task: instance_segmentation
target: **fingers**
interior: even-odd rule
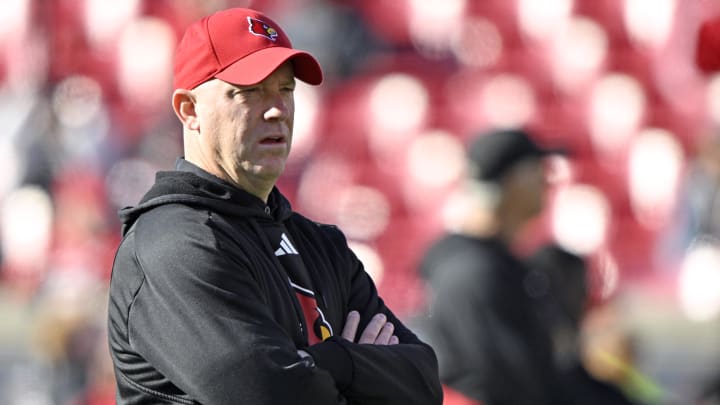
[[[352,310],[348,315],[346,319],[345,325],[341,334],[344,339],[354,342],[357,331],[360,321],[360,315],[358,311]]]
[[[383,345],[390,345],[399,344],[399,338],[394,334],[394,325],[387,321],[386,315],[379,313],[373,317],[365,328],[356,343]],[[354,342],[357,334],[360,322],[360,315],[358,311],[353,310],[348,315],[341,336],[345,339]]]
[[[385,315],[380,312],[373,317],[365,328],[360,337],[358,343],[374,344],[384,326],[386,325],[387,319]]]
[[[386,322],[381,329],[375,340],[374,344],[379,345],[388,345],[393,334],[394,330],[394,325],[390,322]]]

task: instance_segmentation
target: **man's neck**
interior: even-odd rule
[[[257,179],[255,182],[248,179],[234,179],[228,172],[218,165],[205,164],[204,162],[197,159],[193,160],[192,157],[186,156],[184,159],[197,167],[210,174],[244,191],[257,197],[267,204],[269,196],[274,186],[274,182],[270,182]]]

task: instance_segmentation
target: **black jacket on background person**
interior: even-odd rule
[[[437,376],[437,362],[433,351],[402,324],[384,304],[360,262],[348,247],[344,235],[336,227],[318,224],[292,211],[289,202],[274,188],[268,204],[180,159],[176,171],[159,172],[155,184],[137,207],[121,210],[124,235],[113,266],[109,308],[109,342],[118,382],[117,403],[122,404],[344,404],[440,404],[442,395]],[[387,346],[351,343],[340,337],[347,314],[353,309],[361,312],[360,332],[375,313],[384,313],[393,325],[400,344]],[[307,351],[313,357],[301,359],[296,350]]]
[[[458,234],[448,234],[431,246],[421,263],[420,271],[428,286],[430,296],[429,315],[419,320],[421,337],[432,345],[438,356],[441,382],[469,398],[480,401],[485,405],[553,405],[566,403],[559,393],[559,384],[553,358],[552,345],[549,334],[536,315],[535,305],[528,290],[534,287],[527,277],[528,269],[508,251],[505,245],[498,240],[472,237]]]

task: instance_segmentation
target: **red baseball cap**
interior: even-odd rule
[[[257,11],[243,8],[233,8],[217,12],[198,21],[189,26],[176,50],[174,70],[174,88],[192,89],[208,80],[215,78],[238,85],[252,85],[262,81],[284,62],[290,60],[297,78],[309,84],[316,85],[321,83],[323,78],[321,67],[315,58],[308,53],[300,50],[293,49],[290,41],[279,25],[266,16]]]

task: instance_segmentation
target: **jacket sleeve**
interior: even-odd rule
[[[437,360],[432,348],[424,343],[397,318],[378,295],[376,288],[372,280],[364,270],[362,264],[348,247],[343,236],[342,243],[344,254],[343,266],[349,266],[349,283],[350,289],[348,311],[357,310],[361,315],[361,322],[357,333],[361,333],[374,315],[383,312],[396,328],[394,333],[399,339],[400,343],[396,345],[378,345],[353,343],[339,337],[334,337],[306,349],[314,356],[317,365],[330,371],[342,392],[352,404],[442,404],[442,392],[438,375]]]
[[[311,404],[332,404],[345,403],[329,373],[315,366],[312,362],[300,359],[292,339],[273,318],[266,301],[247,263],[224,244],[231,242],[201,223],[193,223],[183,228],[183,236],[164,237],[156,230],[136,236],[136,265],[144,272],[144,279],[133,301],[128,318],[128,334],[131,347],[182,391],[199,403],[216,405],[241,403],[270,404],[302,403]],[[163,227],[155,222],[154,227]]]

